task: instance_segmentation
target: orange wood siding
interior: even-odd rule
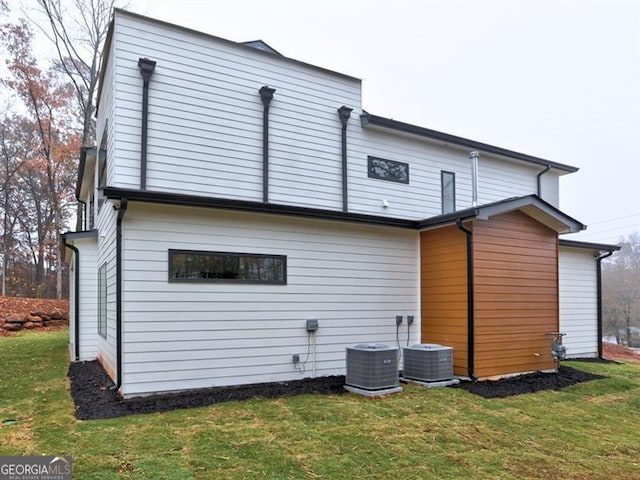
[[[474,265],[475,373],[479,378],[553,368],[554,364],[550,351],[550,337],[544,334],[559,329],[558,269],[557,234],[530,217],[520,212],[512,212],[494,217],[487,221],[474,220]]]
[[[467,375],[467,283],[466,235],[454,226],[421,232],[421,239],[421,339],[421,343],[436,343],[454,347],[454,374],[459,375]]]

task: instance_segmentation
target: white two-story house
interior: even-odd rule
[[[106,44],[97,115],[97,147],[82,151],[76,197],[85,204],[85,229],[64,234],[72,265],[70,354],[73,361],[98,358],[123,396],[206,387],[269,382],[345,373],[345,346],[361,343],[437,343],[454,347],[454,372],[461,377],[482,378],[554,368],[549,332],[563,331],[570,356],[597,356],[599,345],[599,258],[613,251],[613,246],[560,241],[558,235],[584,230],[584,225],[559,209],[559,177],[577,171],[574,167],[389,119],[363,110],[361,80],[285,57],[262,42],[237,43],[116,9]]]

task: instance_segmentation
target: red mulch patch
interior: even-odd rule
[[[631,360],[640,361],[640,352],[634,350],[624,346],[611,343],[603,342],[603,357],[614,360]]]

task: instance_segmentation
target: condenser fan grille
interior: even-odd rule
[[[370,344],[360,344],[346,348],[346,385],[369,390],[385,389],[399,385],[398,357],[398,349],[384,344],[368,343]]]

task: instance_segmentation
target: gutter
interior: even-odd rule
[[[121,198],[119,207],[113,207],[118,211],[117,215],[116,230],[116,367],[117,371],[116,376],[116,383],[110,389],[117,392],[122,386],[122,249],[122,222],[127,209],[128,203],[127,198]]]
[[[473,235],[472,231],[463,225],[463,218],[458,218],[456,221],[457,228],[466,234],[467,260],[467,350],[468,362],[467,367],[469,379],[476,382],[477,378],[474,372],[475,357],[474,318],[474,293],[473,270]]]
[[[541,181],[541,177],[551,169],[551,165],[547,165],[542,171],[538,172],[537,177],[537,193],[538,197],[542,198],[542,197],[541,188],[542,190]]]
[[[538,165],[545,166],[550,165],[554,168],[569,173],[578,172],[578,168],[506,149],[492,145],[437,131],[387,118],[382,117],[364,112],[361,116],[361,125],[364,128],[370,125],[428,138],[438,141],[483,152],[502,156]]]
[[[150,79],[155,69],[156,62],[148,59],[149,58],[140,58],[138,62],[138,66],[143,79],[142,117],[141,122],[141,147],[140,180],[140,190],[146,190],[147,165],[147,153],[148,119],[149,87]]]
[[[602,343],[603,327],[603,313],[602,290],[602,260],[612,256],[615,250],[611,248],[607,253],[600,255],[596,255],[597,265],[597,275],[596,273],[597,281],[597,338],[598,358],[603,359],[603,347]]]
[[[67,243],[65,236],[63,234],[62,237],[63,245],[74,252],[75,267],[74,278],[74,350],[75,362],[79,361],[80,355],[80,336],[79,332],[80,324],[80,308],[79,295],[80,273],[80,256],[79,249],[73,245]]]

